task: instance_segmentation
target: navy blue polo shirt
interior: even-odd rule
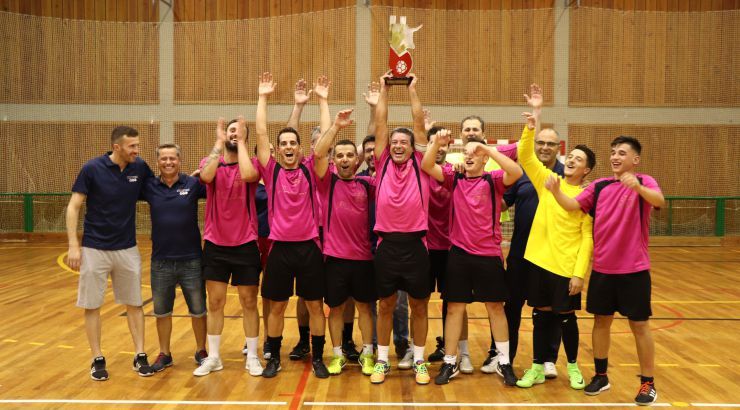
[[[269,237],[270,231],[269,223],[268,219],[267,192],[263,183],[258,183],[255,195],[255,203],[257,212],[258,224],[258,236],[264,238]]]
[[[514,257],[523,259],[536,210],[539,203],[537,193],[525,172],[516,182],[515,184],[506,191],[503,198],[509,207],[515,204],[514,228],[511,240],[509,255]],[[562,176],[564,175],[564,166],[561,162],[556,161],[553,171]]]
[[[142,193],[142,198],[149,203],[151,216],[152,260],[172,260],[195,259],[202,257],[200,230],[198,224],[198,200],[206,197],[206,187],[200,183],[198,179],[181,173],[178,180],[170,187],[157,177],[151,178],[145,183]]]
[[[153,174],[146,162],[140,158],[136,158],[136,162],[127,164],[123,171],[109,158],[110,152],[85,163],[73,185],[72,191],[86,195],[86,209],[82,241],[82,246],[102,250],[118,250],[130,248],[136,245],[135,227],[136,211],[136,202],[140,195],[143,185]]]

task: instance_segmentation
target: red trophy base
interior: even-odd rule
[[[401,85],[408,86],[411,82],[413,78],[405,76],[411,71],[411,69],[413,62],[411,56],[408,51],[404,51],[400,56],[396,54],[392,47],[389,49],[389,67],[391,70],[392,78],[386,78],[385,83],[388,85]]]

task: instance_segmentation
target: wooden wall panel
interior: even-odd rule
[[[419,94],[424,104],[455,104],[500,105],[519,104],[530,83],[536,82],[544,88],[545,104],[552,104],[554,51],[552,39],[554,28],[553,9],[455,11],[431,9],[419,9],[372,6],[372,71],[374,80],[388,69],[389,45],[387,39],[389,15],[407,16],[409,26],[425,25],[413,35],[416,49],[410,51],[414,61],[413,70],[419,78]],[[390,101],[396,103],[407,100],[404,88],[395,86],[390,93]]]
[[[17,14],[1,14],[0,19],[0,37],[8,40],[0,50],[0,60],[4,61],[0,68],[0,103],[60,103],[97,104],[157,103],[159,92],[158,74],[159,50],[159,35],[156,25],[148,23],[125,24],[79,20],[73,21],[25,16]]]
[[[740,10],[716,12],[710,6],[714,3],[696,2],[699,6],[707,6],[705,10],[695,12],[625,11],[602,8],[575,8],[571,10],[570,21],[569,104],[577,106],[707,106],[740,107],[740,93],[736,92],[740,70],[740,65],[731,63],[740,52]]]
[[[585,144],[595,151],[597,159],[597,165],[592,179],[611,175],[609,159],[611,141],[619,135],[627,135],[637,137],[642,146],[641,164],[638,168],[640,172],[654,176],[666,195],[697,196],[740,196],[740,170],[737,165],[740,152],[737,142],[740,141],[740,126],[698,125],[657,125],[653,126],[569,124],[568,146],[572,147],[578,144]]]
[[[714,11],[725,10],[735,10],[740,9],[740,0],[648,0],[642,1],[606,0],[579,0],[580,7],[594,7],[607,8],[619,10],[632,11],[689,11],[689,8],[695,8],[693,11],[706,10]]]
[[[552,8],[555,0],[517,0],[513,1],[499,0],[373,0],[372,5],[417,8],[428,8],[452,10],[508,10],[521,9],[544,8]]]
[[[44,122],[2,121],[0,125],[0,139],[5,145],[0,152],[0,171],[5,177],[0,180],[0,192],[69,192],[80,169],[85,162],[110,150],[110,134],[113,128],[119,125],[127,125],[135,128],[139,131],[140,147],[139,156],[156,169],[155,150],[159,140],[159,123],[155,122],[122,123],[104,122]]]
[[[247,1],[239,0],[174,0],[174,17],[176,22],[235,20],[281,16],[355,6],[357,0],[251,0]]]
[[[157,22],[160,0],[48,0],[21,0],[17,1],[0,1],[0,11],[5,11],[47,17],[82,20],[118,21],[137,22]],[[180,0],[174,0],[176,4]]]
[[[279,88],[271,98],[272,103],[293,103],[293,84],[300,78],[305,78],[310,83],[323,74],[328,76],[332,82],[330,97],[332,103],[354,103],[355,69],[355,8],[341,8],[311,13],[296,14],[262,19],[234,20],[229,21],[176,23],[174,31],[175,101],[180,104],[203,103],[239,103],[254,104],[257,100],[258,75],[270,70],[274,75]]]

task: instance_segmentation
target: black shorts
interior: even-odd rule
[[[429,255],[430,267],[429,271],[430,277],[430,292],[438,291],[444,299],[444,282],[449,250],[429,250]]]
[[[245,244],[236,246],[222,246],[214,244],[209,241],[205,241],[204,245],[203,268],[203,275],[205,280],[208,280],[228,283],[231,276],[231,284],[235,286],[257,286],[259,283],[259,278],[261,270],[260,253],[256,241],[251,241]]]
[[[377,300],[374,275],[373,262],[364,260],[353,260],[338,258],[327,256],[325,264],[326,280],[326,292],[325,303],[330,307],[336,307],[342,304],[350,297],[358,302],[365,303],[371,303]]]
[[[294,279],[295,281],[295,293],[306,300],[310,301],[323,299],[325,292],[325,277],[323,257],[321,250],[313,240],[297,242],[274,241],[267,262],[262,287],[262,296],[270,300],[279,301],[288,300],[294,293]]]
[[[536,265],[530,263],[530,268],[528,297],[528,305],[536,308],[547,307],[551,307],[553,312],[565,312],[581,309],[581,293],[571,296],[569,293],[570,278],[564,277],[551,272]]]
[[[529,283],[529,277],[532,263],[523,258],[509,255],[506,260],[506,283],[509,294],[509,300],[506,302],[522,306],[527,298]]]
[[[649,270],[628,274],[604,274],[592,270],[587,295],[587,305],[586,310],[590,313],[597,315],[613,315],[615,311],[633,321],[646,321],[652,315],[651,306],[651,280]]]
[[[470,254],[458,247],[452,246],[449,252],[445,283],[445,301],[456,303],[489,302],[502,302],[508,299],[508,292],[505,281],[505,273],[501,257],[482,256]]]
[[[377,249],[374,262],[377,294],[379,298],[389,297],[399,290],[406,291],[410,297],[417,299],[424,299],[430,296],[429,273],[429,261],[428,252],[422,240],[423,236],[419,233],[413,233],[405,234],[393,233],[382,235],[383,239]]]

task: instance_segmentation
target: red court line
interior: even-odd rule
[[[299,409],[302,397],[305,390],[308,378],[311,372],[311,361],[306,361],[304,365],[304,369],[298,384],[294,393],[292,394],[293,398],[291,401],[289,408],[291,410],[295,410]]]

